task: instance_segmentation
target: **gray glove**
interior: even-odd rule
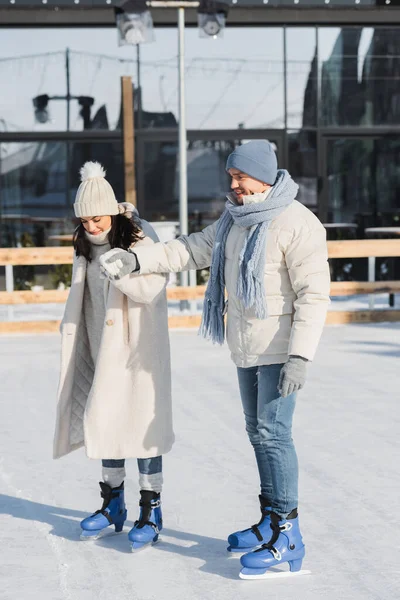
[[[126,251],[119,248],[113,248],[100,257],[100,264],[103,274],[107,276],[108,279],[113,280],[118,280],[138,269],[138,262],[135,254],[129,251]]]
[[[288,360],[281,370],[278,388],[281,397],[285,398],[291,394],[303,388],[306,380],[306,371],[308,360],[299,356],[289,356]]]

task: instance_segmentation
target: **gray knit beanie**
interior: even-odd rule
[[[97,162],[86,162],[80,170],[81,180],[82,182],[78,188],[74,205],[74,209],[76,217],[87,217],[111,215],[115,215],[121,212],[113,190],[110,184],[105,178],[106,173],[103,167]]]
[[[253,178],[269,185],[274,185],[277,177],[277,160],[275,152],[271,143],[265,140],[256,140],[238,146],[228,157],[226,165],[226,170],[233,168],[237,169]]]

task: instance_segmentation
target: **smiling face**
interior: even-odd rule
[[[112,221],[111,216],[105,216],[81,217],[81,222],[83,226],[88,233],[92,235],[98,235],[111,228]]]
[[[243,204],[243,197],[246,196],[264,192],[272,186],[253,178],[239,170],[234,168],[229,169],[229,173],[232,179],[231,184],[231,188],[235,195],[236,200],[238,204]]]

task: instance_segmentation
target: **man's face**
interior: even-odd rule
[[[261,193],[265,192],[270,186],[267,184],[251,177],[235,168],[229,169],[229,173],[232,179],[231,184],[231,188],[235,195],[236,200],[238,204],[243,204],[243,197],[254,194]]]

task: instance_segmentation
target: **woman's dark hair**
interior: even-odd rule
[[[144,237],[138,220],[134,217],[128,218],[123,214],[111,215],[111,229],[108,235],[108,240],[110,244],[111,248],[120,248],[126,250],[138,241]],[[91,262],[91,244],[85,233],[86,230],[81,222],[75,230],[73,238],[73,244],[77,257],[82,256]]]

